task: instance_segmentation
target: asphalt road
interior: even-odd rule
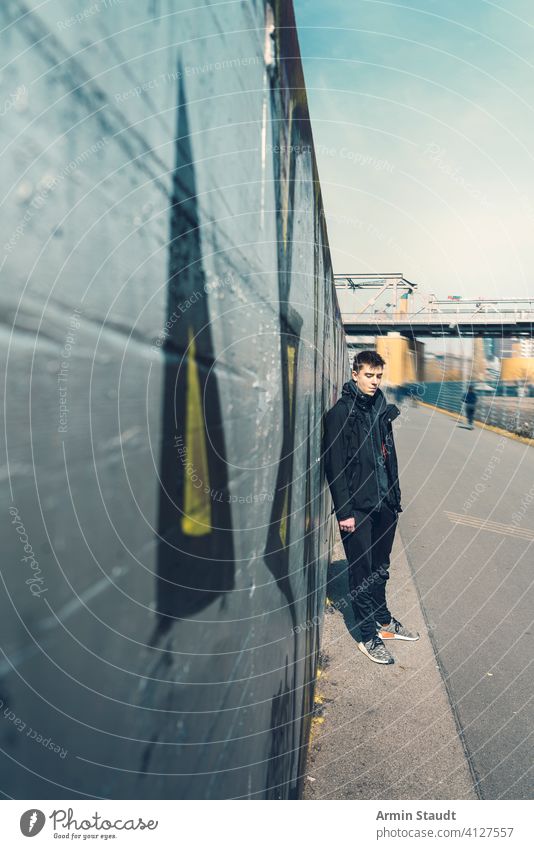
[[[482,798],[532,799],[534,782],[533,625],[534,499],[534,448],[480,427],[470,431],[455,419],[429,408],[405,406],[395,424],[404,511],[400,518],[401,535],[454,711],[462,731]]]

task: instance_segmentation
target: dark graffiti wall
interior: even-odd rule
[[[296,798],[305,761],[332,526],[321,458],[322,413],[336,400],[346,360],[291,2],[195,5],[175,0],[28,3],[10,0],[0,7],[6,97],[0,129],[2,149],[1,348],[6,377],[2,472],[4,483],[0,639],[0,791],[15,798]]]

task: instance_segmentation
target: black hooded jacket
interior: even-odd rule
[[[397,512],[402,512],[397,460],[391,423],[401,413],[397,406],[387,403],[380,389],[371,397],[361,393],[354,380],[344,383],[342,396],[325,416],[324,440],[325,470],[333,501],[337,519],[340,521],[354,516],[356,511],[368,513],[380,508],[384,503]]]

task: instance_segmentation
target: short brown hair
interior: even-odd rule
[[[379,368],[384,366],[385,362],[381,356],[376,351],[370,350],[364,350],[357,353],[354,358],[353,365],[353,371],[359,372],[361,368],[364,364],[372,367],[373,368]]]

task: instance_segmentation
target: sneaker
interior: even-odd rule
[[[411,632],[397,620],[393,616],[390,623],[386,626],[382,626],[377,621],[378,635],[382,640],[391,639],[410,641],[415,641],[419,639],[420,635],[416,632]]]
[[[381,664],[394,664],[394,659],[385,646],[381,639],[377,636],[376,636],[365,642],[358,642],[357,645],[360,650],[373,662]]]

